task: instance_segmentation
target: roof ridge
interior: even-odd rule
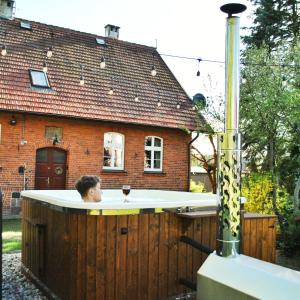
[[[86,32],[78,30],[60,26],[44,23],[37,21],[20,18],[15,18],[12,20],[2,19],[9,22],[17,20],[20,21],[25,21],[30,22],[34,24],[38,24],[62,30],[65,30],[77,33],[82,34],[93,37],[94,38],[100,38],[109,39],[110,41],[114,41],[118,43],[123,43],[138,46],[143,48],[147,48],[152,49],[152,51],[157,49],[153,46],[152,46],[141,44],[136,43],[124,40],[116,39],[93,33]]]

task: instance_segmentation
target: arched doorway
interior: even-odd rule
[[[66,151],[62,149],[49,147],[50,148],[45,148],[37,149],[36,154],[36,159],[35,182],[35,189],[43,190],[60,189],[65,189],[66,179],[66,161],[67,155]]]

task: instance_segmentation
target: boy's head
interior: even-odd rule
[[[99,177],[97,176],[96,176],[85,175],[80,177],[78,181],[76,182],[75,186],[77,190],[80,194],[83,200],[88,201],[92,201],[97,202],[101,201],[101,195],[100,184],[101,182]]]

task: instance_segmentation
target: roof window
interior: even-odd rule
[[[106,46],[106,43],[104,39],[100,38],[97,38],[95,39],[97,44],[102,46]]]
[[[50,87],[47,75],[48,74],[42,71],[36,70],[32,70],[30,69],[29,71],[30,75],[31,85],[35,87],[45,88],[49,88]]]
[[[20,23],[20,27],[24,29],[31,30],[32,28],[32,24],[30,22],[26,21],[21,21]]]

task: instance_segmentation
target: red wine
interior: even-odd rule
[[[122,192],[123,190],[123,194],[127,196],[130,192],[130,189],[123,189]]]

